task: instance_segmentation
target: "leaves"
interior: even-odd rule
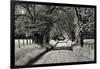
[[[32,35],[35,30],[35,32],[38,31],[42,33],[49,32],[50,32],[50,36],[55,36],[55,34],[64,36],[66,33],[70,38],[72,34],[72,32],[76,32],[75,33],[76,38],[78,35],[79,37],[80,31],[85,32],[91,32],[95,31],[95,25],[94,27],[95,21],[95,15],[94,8],[85,8],[79,7],[81,8],[75,7],[60,6],[48,5],[44,5],[28,4],[16,4],[15,9],[15,33],[16,37],[18,35],[22,35],[23,33],[24,37],[28,37]]]

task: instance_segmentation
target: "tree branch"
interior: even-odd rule
[[[33,16],[27,4],[26,7],[26,8],[31,16],[31,17],[33,21]]]
[[[28,6],[28,4],[24,5],[20,5],[24,8],[27,9],[27,10],[29,13],[31,17],[32,20],[33,18],[33,16]]]
[[[19,15],[15,15],[15,21],[18,17],[23,16],[24,16],[31,19],[29,16],[21,14],[17,14]]]
[[[53,8],[48,11],[47,14],[51,14],[56,7],[57,6],[53,6]]]
[[[51,14],[56,7],[55,5],[49,12]]]

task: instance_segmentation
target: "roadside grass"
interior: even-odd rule
[[[20,48],[18,47],[18,43],[15,43],[15,65],[18,66],[25,65],[31,60],[35,60],[36,57],[47,50],[46,48],[51,49],[48,47],[51,47],[47,45],[43,45],[45,46],[43,47],[35,43],[34,44],[26,45],[22,46],[24,45],[22,43]],[[89,40],[85,39],[87,40],[84,40],[84,44],[82,48],[80,45],[75,44],[72,48],[73,48],[73,52],[78,55],[78,56],[83,57],[88,59],[88,61],[94,61],[94,48],[95,44],[94,46],[94,40],[93,39]]]
[[[84,42],[83,47],[82,47],[79,45],[74,46],[73,48],[73,52],[82,57],[86,58],[90,61],[94,61],[94,54],[95,56],[94,49],[95,51],[94,46],[95,48],[94,40],[92,39],[87,39],[89,40],[85,39]]]
[[[22,46],[21,48],[16,47],[19,45],[17,44],[15,44],[15,65],[18,66],[27,64],[27,62],[31,59],[33,59],[37,57],[37,56],[45,51],[46,51],[46,49],[41,47],[40,45],[33,43],[35,44]]]

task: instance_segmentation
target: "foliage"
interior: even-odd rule
[[[80,34],[85,34],[83,33],[87,34],[86,33],[93,34],[95,33],[95,9],[93,8],[75,8],[76,16],[77,16],[76,21],[76,30],[75,28],[76,37],[80,36]],[[88,36],[89,35],[87,35],[87,36]]]
[[[15,31],[15,36],[18,37],[21,35],[24,35],[24,37],[28,37],[33,35],[34,32],[39,32],[38,34],[42,35],[44,34],[42,33],[47,33],[43,35],[49,34],[48,35],[48,38],[50,33],[50,38],[57,36],[55,35],[64,36],[64,38],[66,34],[71,40],[74,37],[72,36],[76,36],[76,38],[79,38],[81,32],[83,33],[90,32],[94,33],[95,29],[95,13],[94,8],[90,8],[76,7],[59,6],[49,5],[43,5],[27,4],[16,4],[15,7],[15,28],[16,26]],[[44,38],[43,36],[42,38]]]

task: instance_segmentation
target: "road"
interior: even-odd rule
[[[83,50],[82,54],[77,53],[77,52],[73,51],[70,49],[69,50],[67,48],[63,48],[66,47],[66,46],[69,47],[71,45],[67,46],[68,45],[68,43],[64,43],[62,44],[62,43],[59,43],[56,45],[56,48],[58,48],[58,47],[63,47],[62,49],[54,49],[46,53],[46,54],[44,54],[37,62],[33,63],[33,66],[34,64],[50,64],[50,63],[69,63],[69,62],[83,62],[83,61],[91,61],[91,59],[87,57],[84,57],[82,54],[85,54],[85,51],[87,49]],[[77,46],[76,50],[78,50],[78,46]],[[88,51],[86,52],[87,55]],[[69,43],[70,44],[70,43]],[[66,44],[67,44],[67,45]],[[79,47],[80,47],[80,46]],[[83,48],[82,48],[83,49]]]
[[[70,50],[52,50],[50,51],[44,55],[35,63],[32,64],[44,64],[57,63],[62,63],[75,62],[88,61],[88,59],[75,54],[75,53]]]
[[[53,41],[50,43],[53,44],[52,42],[54,42],[54,45],[55,45],[53,49],[49,51],[46,52],[43,50],[45,53],[41,55],[42,51],[40,51],[41,47],[42,46],[38,46],[40,45],[34,43],[34,45],[25,46],[21,46],[21,48],[16,48],[15,51],[16,55],[15,53],[16,58],[14,59],[17,59],[19,57],[22,59],[18,60],[18,64],[17,61],[15,64],[23,65],[24,64],[33,64],[31,65],[38,64],[43,64],[58,63],[63,63],[76,62],[91,61],[95,60],[94,59],[94,49],[88,48],[87,46],[89,45],[82,47],[77,45],[73,47],[73,50],[71,47],[72,42],[69,41],[69,44],[67,41],[67,43],[63,41],[61,43],[61,41],[56,44],[57,43]],[[40,56],[35,56],[38,55],[38,53],[42,56],[38,57]],[[17,46],[18,44],[16,43],[16,47],[19,47]],[[38,58],[36,59],[34,59],[34,57]],[[24,57],[21,56],[25,55],[24,56]],[[27,62],[30,61],[32,62]],[[93,46],[94,48],[94,45]]]

